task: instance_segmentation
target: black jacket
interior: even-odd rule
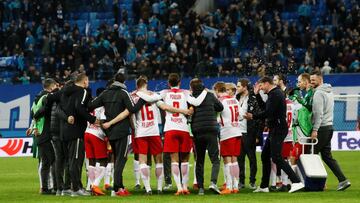
[[[74,85],[70,85],[64,89],[60,104],[61,108],[67,116],[73,115],[75,119],[74,124],[68,124],[66,121],[64,124],[63,138],[65,141],[72,140],[79,138],[83,138],[87,125],[87,121],[94,124],[96,117],[91,115],[88,111],[86,107],[87,107],[87,101],[89,101],[91,97],[90,93],[85,89],[81,87]]]
[[[88,105],[89,109],[94,109],[99,107],[104,106],[106,119],[107,121],[111,120],[126,109],[130,112],[133,113],[137,112],[146,102],[140,98],[135,107],[126,89],[126,86],[121,83],[115,82],[113,85],[102,93],[92,101]],[[123,120],[111,126],[106,132],[106,133],[110,140],[116,140],[129,135],[130,121],[129,116]]]
[[[208,92],[204,100],[199,106],[195,107],[194,108],[194,113],[192,116],[191,126],[192,132],[195,136],[201,136],[201,133],[208,132],[215,132],[215,133],[219,132],[219,128],[217,120],[217,116],[216,114],[217,112],[221,112],[223,110],[223,106],[220,101],[216,98],[214,94]],[[202,90],[198,90],[193,92],[193,97],[197,97],[201,94]]]
[[[34,115],[32,111],[31,112],[31,116],[36,120],[42,118],[40,117],[44,117],[44,124],[42,133],[38,136],[36,137],[38,144],[41,144],[51,140],[52,136],[51,135],[51,121],[52,107],[54,103],[59,101],[60,97],[60,93],[61,92],[57,91],[51,93],[46,91],[41,91],[36,97],[34,101],[36,104],[42,96],[47,95],[43,100],[42,102],[43,102],[42,108],[39,109]]]
[[[253,117],[256,119],[257,118],[266,118],[267,120],[267,124],[269,128],[275,128],[287,129],[286,112],[287,108],[286,105],[285,96],[281,89],[277,87],[273,88],[268,94],[268,98],[265,104],[266,106],[264,111],[257,113],[255,113]],[[261,102],[261,97],[257,96],[258,102]]]

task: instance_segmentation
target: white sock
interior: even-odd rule
[[[231,166],[232,176],[233,185],[233,189],[238,189],[239,179],[239,169],[238,162],[233,162]]]
[[[110,181],[112,174],[113,163],[108,163],[105,170],[104,183],[106,185],[110,185]]]
[[[105,174],[105,172],[106,168],[104,166],[100,166],[100,163],[96,163],[95,172],[95,179],[94,184],[95,186],[99,186],[99,185]]]
[[[276,164],[274,164],[271,160],[271,165],[270,180],[271,186],[276,186],[276,184],[277,174],[276,176],[277,171]]]
[[[194,185],[197,184],[196,171],[196,160],[194,163],[193,175],[194,177],[193,183]]]
[[[223,170],[224,183],[226,186],[226,178],[225,169],[225,165],[224,163],[223,167],[224,165]]]
[[[183,190],[188,190],[189,173],[189,162],[185,162],[181,163],[182,181]]]
[[[155,172],[155,174],[157,178],[157,189],[158,191],[162,191],[163,185],[164,174],[163,167],[163,163],[158,163],[154,166],[156,167]]]
[[[140,172],[139,161],[134,160],[133,163],[134,170],[135,180],[135,185],[140,185]]]
[[[150,182],[150,169],[148,165],[144,164],[140,164],[140,170],[141,178],[145,187],[146,191],[147,192],[151,191]]]
[[[177,162],[172,162],[171,164],[171,168],[172,174],[174,178],[174,180],[176,184],[178,191],[181,191],[182,189],[182,187],[180,177],[179,163]]]
[[[224,164],[224,172],[225,176],[226,188],[232,190],[232,178],[230,170],[231,164],[232,163],[227,163],[229,164]]]
[[[89,190],[90,190],[90,186],[94,184],[95,179],[96,175],[96,167],[89,165],[87,169],[88,180],[86,189]]]

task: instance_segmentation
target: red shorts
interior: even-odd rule
[[[134,154],[139,154],[139,150],[137,145],[135,141],[135,137],[134,132],[132,129],[131,136],[131,143],[132,149]]]
[[[191,151],[192,145],[192,140],[189,133],[187,132],[176,130],[172,130],[165,132],[164,147],[164,152],[171,152],[169,153],[182,152],[187,153]]]
[[[85,146],[86,158],[91,159],[89,158],[94,159],[92,158],[98,159],[107,158],[107,143],[94,135],[89,133],[85,133],[84,138]]]
[[[302,153],[302,145],[298,143],[295,143],[294,147],[293,148],[291,153],[293,157],[294,155],[295,159],[295,161],[296,159],[297,161]]]
[[[146,154],[150,153],[152,155],[156,155],[162,153],[163,150],[162,143],[160,136],[150,136],[148,137],[143,137],[135,138],[135,142],[138,148],[138,153],[141,154]]]
[[[235,137],[224,140],[220,142],[220,155],[223,156],[239,156],[241,151],[241,147],[242,139],[239,135],[239,137]]]
[[[283,158],[286,159],[289,157],[291,152],[292,152],[293,148],[293,143],[291,142],[283,142],[282,147],[282,151],[281,153]]]

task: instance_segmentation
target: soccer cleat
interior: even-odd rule
[[[255,183],[250,183],[249,186],[250,189],[255,190],[257,187]],[[239,188],[240,188],[240,187],[239,186]]]
[[[344,180],[346,181],[343,181],[338,184],[337,191],[343,191],[349,187],[351,186],[351,184],[349,180]]]
[[[72,192],[70,189],[66,189],[68,190],[62,190],[61,195],[62,196],[71,196]]]
[[[269,190],[273,192],[277,191],[279,189],[275,186],[270,186]]]
[[[166,184],[163,189],[165,191],[173,189],[172,188],[172,184]]]
[[[141,185],[140,184],[136,184],[134,188],[136,190],[140,190],[141,189]]]
[[[220,192],[221,195],[225,195],[233,193],[232,192],[232,190],[231,190],[227,188],[223,190]]]
[[[112,186],[109,184],[105,184],[104,186],[104,190],[110,191],[111,189],[112,191]]]
[[[96,196],[101,196],[106,194],[97,186],[93,185],[91,189],[92,193]]]
[[[289,191],[287,185],[283,185],[276,191],[283,192],[288,192]]]
[[[181,190],[179,190],[173,195],[178,196],[179,196],[183,194],[183,191]]]
[[[152,195],[152,191],[151,190],[146,192],[145,191],[145,195],[150,196]]]
[[[48,189],[41,189],[41,190],[40,194],[43,195],[52,195],[53,194],[52,190]]]
[[[269,188],[268,187],[264,188],[258,187],[257,189],[252,192],[255,193],[269,193]]]
[[[199,188],[198,196],[199,195],[204,195],[204,188]]]
[[[290,188],[289,193],[293,193],[302,189],[305,187],[303,183],[299,182],[300,183],[295,183],[291,184],[291,190]]]
[[[159,195],[163,194],[163,191],[161,190],[157,190],[157,194]]]
[[[240,192],[239,191],[238,189],[234,189],[233,188],[232,193],[236,194]]]
[[[124,190],[126,189],[119,188],[117,192],[115,193],[117,197],[118,196],[127,196],[130,194],[126,194],[128,193]]]
[[[79,191],[74,191],[71,193],[71,197],[82,196],[91,196],[89,195],[91,194],[86,191],[82,189],[77,190]]]
[[[182,191],[183,195],[190,195],[191,194],[189,190],[184,190]]]
[[[131,195],[131,194],[125,187],[124,190],[127,195]]]
[[[221,186],[220,190],[222,190],[226,189],[226,183],[225,183]],[[239,183],[239,185],[240,185],[240,184]],[[240,188],[240,187],[239,186],[239,188]]]
[[[193,184],[193,190],[198,190],[199,189],[198,184]]]
[[[61,190],[57,190],[56,192],[56,196],[61,196],[61,192],[62,194]]]
[[[243,183],[239,183],[238,186],[239,189],[244,189],[245,188],[245,184]],[[256,188],[255,187],[255,189],[256,189]]]
[[[216,184],[215,185],[212,181],[209,187],[209,189],[213,191],[213,192],[217,194],[221,194],[220,190],[219,189]]]

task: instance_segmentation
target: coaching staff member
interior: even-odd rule
[[[219,171],[220,167],[218,139],[219,129],[216,116],[216,112],[220,112],[223,110],[223,106],[220,101],[216,98],[214,94],[208,92],[205,98],[202,103],[198,106],[194,108],[194,113],[192,116],[192,120],[191,124],[192,132],[194,136],[196,155],[196,175],[197,181],[199,188],[199,195],[204,195],[204,165],[206,150],[208,150],[209,157],[212,163],[211,182],[210,189],[219,194],[220,192],[216,185]],[[190,83],[191,90],[194,97],[198,97],[202,92],[204,90],[204,86],[201,80],[195,77]]]
[[[90,194],[85,191],[82,187],[81,178],[82,167],[85,155],[84,142],[84,133],[87,126],[87,122],[98,124],[100,123],[94,116],[90,115],[86,108],[87,102],[91,97],[87,89],[89,85],[89,81],[87,75],[82,73],[76,76],[74,85],[72,85],[64,90],[64,92],[66,99],[60,103],[66,115],[75,117],[73,124],[67,123],[64,124],[64,138],[65,142],[68,147],[69,170],[72,187],[73,190],[71,196],[86,196]]]
[[[321,153],[322,158],[337,178],[339,182],[337,189],[339,191],[344,190],[351,186],[351,183],[347,180],[342,171],[336,160],[332,157],[331,148],[331,141],[333,134],[333,122],[334,100],[331,84],[323,84],[323,79],[322,75],[320,71],[313,71],[310,76],[310,80],[311,84],[315,90],[312,107],[313,117],[312,116],[313,129],[311,135],[313,139],[318,138],[318,144],[314,148],[314,153]]]
[[[266,103],[265,111],[255,114],[247,113],[245,117],[249,119],[256,118],[267,118],[268,125],[269,129],[269,134],[267,139],[264,145],[263,150],[261,156],[263,167],[263,172],[262,176],[261,185],[253,192],[269,192],[269,183],[271,167],[271,160],[281,169],[287,174],[292,182],[291,189],[289,193],[295,192],[305,187],[304,186],[289,165],[283,159],[281,155],[282,148],[282,144],[288,132],[286,117],[286,107],[285,96],[280,88],[275,86],[273,82],[272,78],[265,76],[258,81],[257,87],[255,87],[255,93],[258,93],[259,89],[263,90],[268,96]]]
[[[98,107],[104,106],[106,119],[108,121],[110,121],[127,109],[129,112],[134,113],[138,111],[146,102],[140,98],[135,106],[134,106],[124,83],[125,81],[125,76],[121,73],[117,73],[114,78],[114,82],[110,87],[97,97],[93,101],[89,103],[89,110],[94,109]],[[109,138],[110,142],[114,155],[114,183],[113,187],[116,195],[121,196],[128,195],[129,193],[125,188],[123,184],[123,179],[122,175],[127,159],[127,149],[129,142],[128,138],[130,126],[130,120],[128,116],[124,119],[114,124],[107,129],[106,133]]]

